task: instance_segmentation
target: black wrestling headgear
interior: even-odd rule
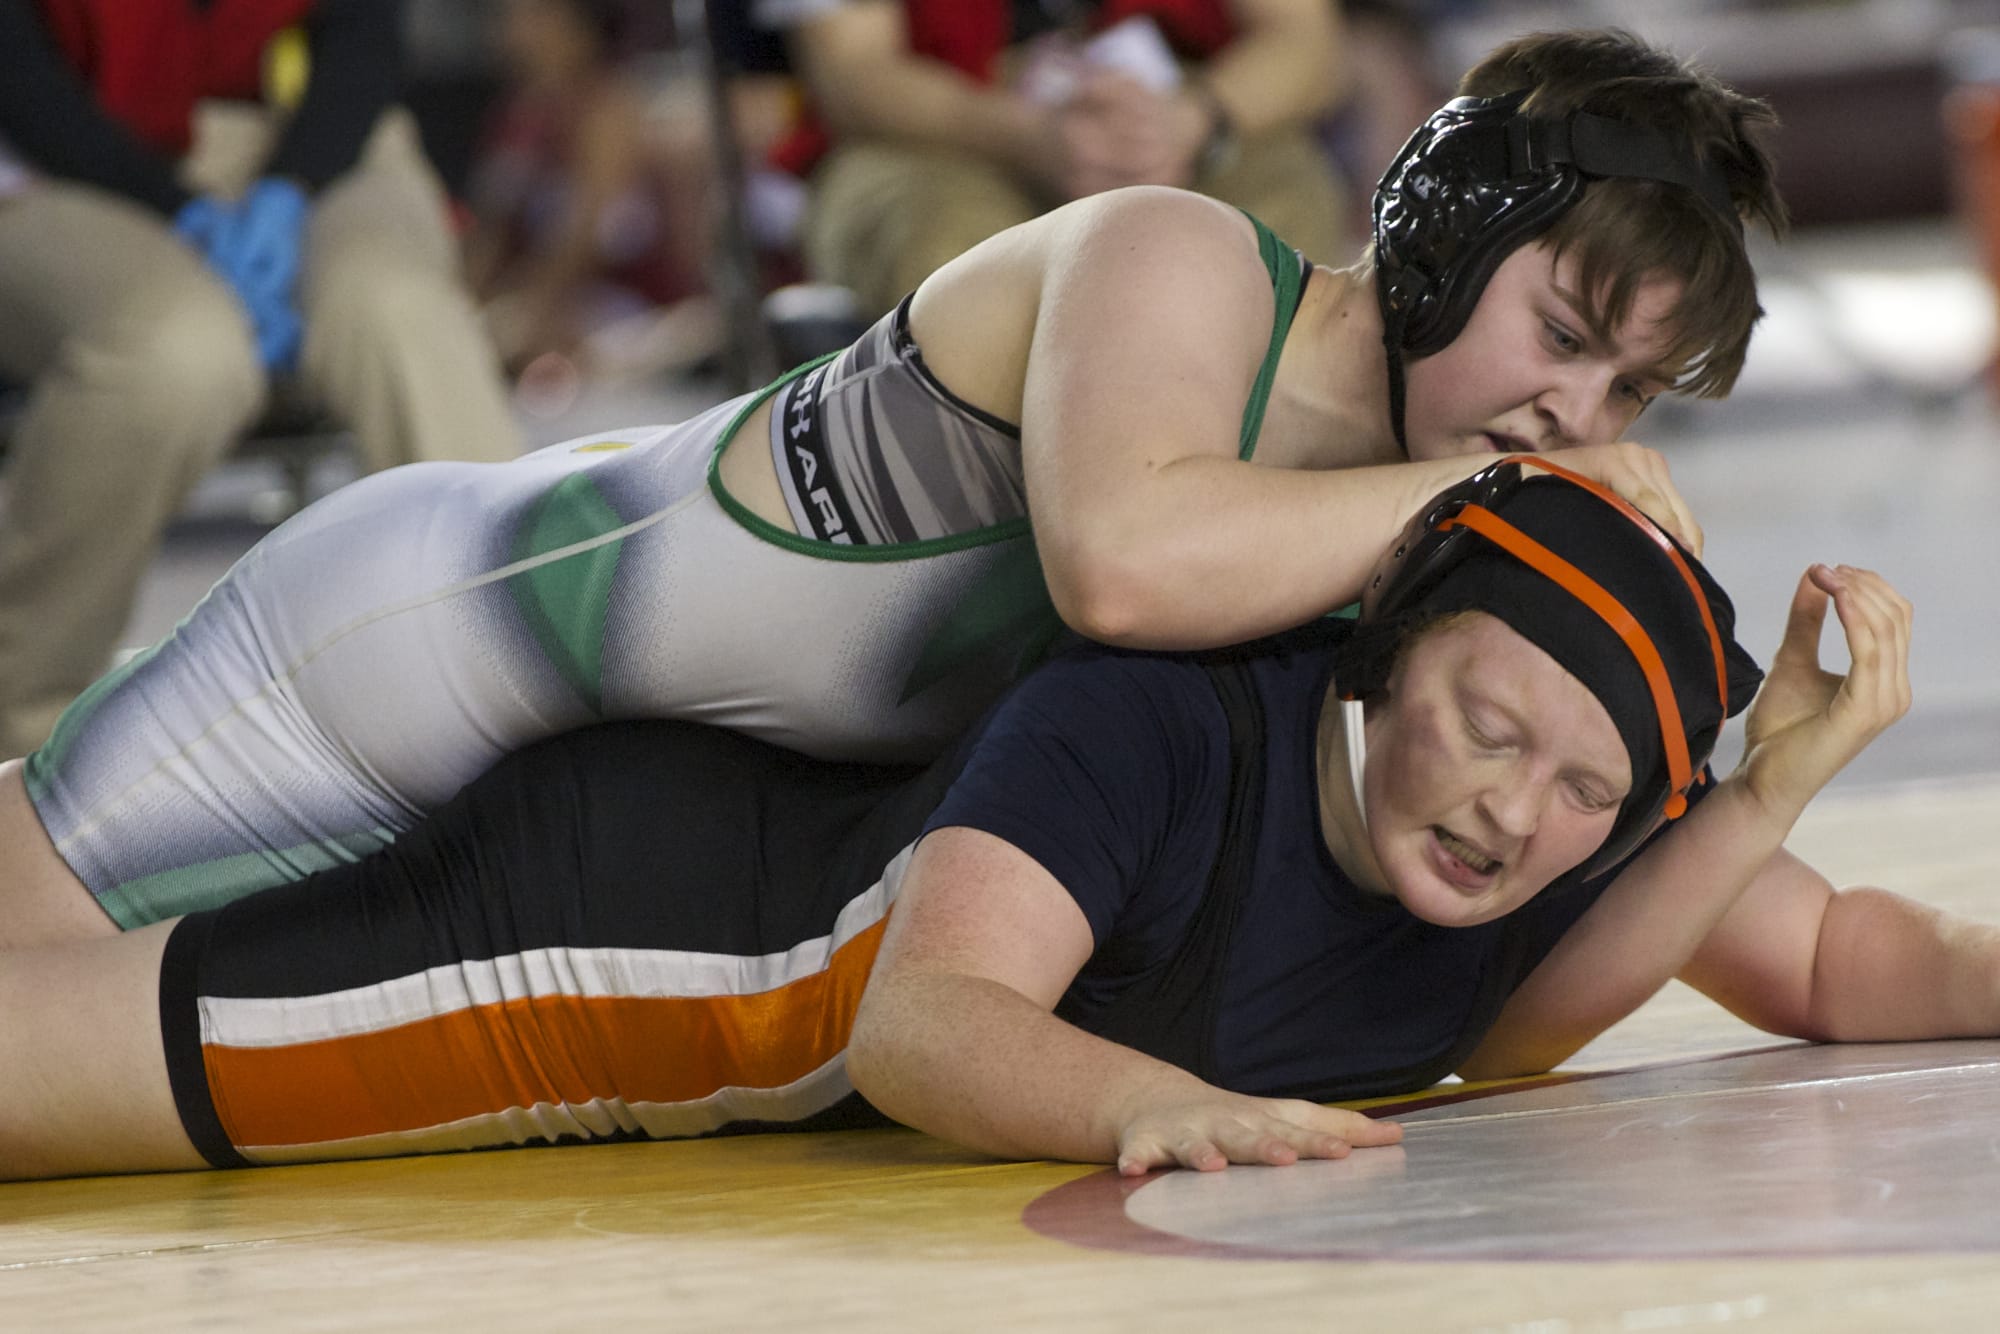
[[[1547,231],[1580,197],[1589,179],[1614,177],[1656,180],[1686,187],[1740,232],[1741,224],[1724,177],[1655,129],[1580,111],[1560,119],[1536,118],[1520,111],[1526,91],[1490,98],[1458,97],[1433,114],[1408,140],[1378,184],[1372,201],[1376,278],[1388,364],[1392,426],[1406,454],[1404,360],[1436,352],[1457,337],[1497,266],[1518,247]]]
[[[1707,762],[1725,720],[1746,708],[1763,674],[1733,638],[1734,606],[1703,566],[1640,512],[1598,484],[1533,456],[1516,454],[1439,495],[1411,525],[1363,597],[1361,623],[1335,656],[1334,673],[1341,695],[1360,699],[1383,689],[1409,627],[1453,612],[1470,609],[1492,615],[1546,652],[1590,690],[1611,716],[1629,755],[1634,782],[1609,835],[1587,864],[1585,875],[1595,876],[1628,856],[1663,818],[1677,818],[1686,808],[1685,794]]]

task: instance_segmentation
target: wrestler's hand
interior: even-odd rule
[[[1542,456],[1604,485],[1660,525],[1697,557],[1701,555],[1704,537],[1700,527],[1672,479],[1665,458],[1658,450],[1632,442],[1616,442],[1549,450]]]
[[[1094,150],[1087,162],[1095,174],[1071,182],[1077,197],[1103,189],[1142,184],[1188,187],[1193,181],[1195,159],[1207,135],[1208,113],[1199,102],[1158,93],[1134,78],[1115,69],[1088,69],[1062,112],[1073,133]]]
[[[1059,148],[1052,173],[1064,199],[1079,199],[1110,189],[1146,182],[1142,167],[1146,157],[1143,121],[1134,114],[1132,105],[1145,91],[1122,76],[1108,71],[1092,70],[1081,75],[1076,92],[1056,110],[1055,125]]]
[[[1784,636],[1765,681],[1746,716],[1746,750],[1740,773],[1762,806],[1788,821],[1853,757],[1910,708],[1908,666],[1912,606],[1877,573],[1845,566],[1813,565],[1802,577],[1792,602]],[[1829,602],[1842,624],[1851,665],[1845,677],[1825,670],[1819,662],[1819,640]]]
[[[1400,1124],[1374,1120],[1361,1114],[1298,1100],[1256,1098],[1214,1090],[1209,1097],[1142,1109],[1127,1120],[1119,1137],[1117,1168],[1121,1175],[1136,1176],[1157,1168],[1180,1166],[1203,1171],[1218,1170],[1232,1163],[1289,1165],[1303,1158],[1342,1158],[1354,1148],[1395,1144],[1403,1137]]]

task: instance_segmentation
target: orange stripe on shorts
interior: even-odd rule
[[[629,1102],[677,1103],[698,1100],[726,1087],[779,1088],[799,1080],[843,1051],[886,924],[886,917],[838,947],[827,968],[770,991],[745,995],[658,998],[546,996],[475,1006],[386,1030],[280,1047],[203,1046],[212,1101],[231,1143],[239,1147],[305,1144],[412,1131],[537,1104],[619,1098]]]

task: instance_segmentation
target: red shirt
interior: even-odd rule
[[[1012,33],[1012,6],[1008,0],[903,0],[912,51],[941,60],[987,84],[993,81],[997,59],[1007,46]],[[1096,33],[1134,16],[1151,16],[1177,54],[1193,60],[1211,56],[1236,34],[1225,0],[1101,0],[1088,22],[1088,31]]]
[[[1011,0],[903,0],[911,52],[945,62],[984,84],[995,81],[999,56],[1006,50],[1013,31]],[[1202,60],[1227,45],[1237,33],[1225,0],[1101,0],[1088,23],[1094,33],[1141,14],[1152,17],[1175,52],[1186,60]],[[830,136],[809,108],[799,126],[773,149],[772,160],[777,166],[804,175],[831,145]]]
[[[190,148],[193,105],[202,98],[255,99],[260,93],[263,51],[276,33],[296,24],[316,6],[318,0],[216,0],[204,5],[191,0],[36,0],[52,37],[106,112],[155,149],[177,158]]]

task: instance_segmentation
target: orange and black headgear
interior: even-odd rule
[[[1490,613],[1546,652],[1599,698],[1616,726],[1629,756],[1634,783],[1606,840],[1585,866],[1593,877],[1627,857],[1661,822],[1685,811],[1687,792],[1703,771],[1726,719],[1745,709],[1763,676],[1753,658],[1734,640],[1734,606],[1699,561],[1632,505],[1590,480],[1528,454],[1508,457],[1436,497],[1413,522],[1363,598],[1361,623],[1336,653],[1333,675],[1343,697],[1363,699],[1385,688],[1398,650],[1414,626],[1462,610]]]

